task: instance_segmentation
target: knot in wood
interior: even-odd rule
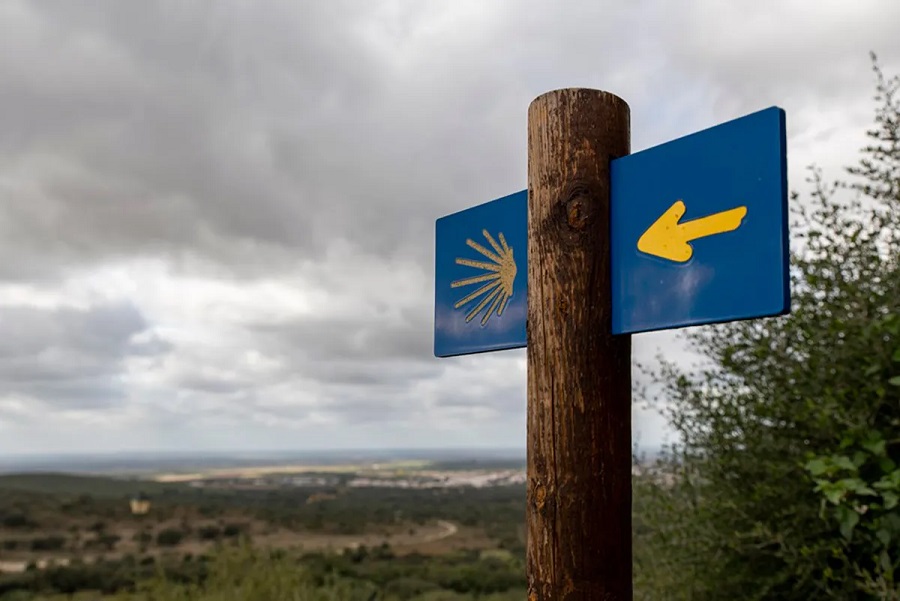
[[[566,213],[568,226],[573,230],[578,231],[583,231],[592,222],[594,215],[594,204],[591,197],[590,190],[584,184],[576,184],[571,186],[566,196]]]
[[[588,218],[584,209],[584,203],[582,198],[570,200],[567,204],[567,211],[568,223],[571,228],[577,230],[583,230],[587,224]]]

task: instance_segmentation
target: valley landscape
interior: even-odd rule
[[[237,458],[184,458],[178,463],[162,460],[155,470],[147,457],[110,463],[110,458],[29,459],[21,464],[32,471],[16,471],[8,458],[0,479],[0,599],[104,598],[138,594],[156,579],[186,583],[206,581],[215,563],[230,553],[241,554],[240,569],[254,565],[248,554],[275,554],[264,563],[268,568],[282,561],[320,583],[330,578],[353,598],[375,592],[392,599],[434,598],[435,593],[459,595],[507,595],[518,598],[524,594],[524,536],[525,460],[514,453],[428,455],[418,458],[402,453],[346,456]]]

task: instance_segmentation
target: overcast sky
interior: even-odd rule
[[[533,97],[559,87],[594,87],[617,93],[632,106],[632,150],[639,150],[775,104],[787,110],[790,186],[801,189],[805,166],[816,161],[833,176],[854,157],[873,112],[869,50],[877,51],[887,72],[900,73],[900,3],[895,0],[668,2],[663,0],[543,2],[429,1],[147,1],[2,0],[0,18],[0,453],[485,446],[525,448],[525,358],[521,350],[438,361],[432,356],[434,219],[526,187],[526,110]],[[650,447],[667,437],[661,419],[636,410],[635,439]],[[679,349],[671,334],[635,336],[636,360]]]

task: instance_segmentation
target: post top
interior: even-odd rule
[[[613,93],[603,90],[591,88],[577,87],[570,87],[568,88],[561,88],[548,91],[537,96],[531,103],[532,106],[539,102],[557,102],[565,100],[590,99],[595,102],[598,101],[612,105],[618,105],[625,108],[625,111],[629,109],[628,103],[621,97]]]

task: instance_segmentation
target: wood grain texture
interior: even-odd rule
[[[527,345],[528,367],[528,438],[527,573],[530,601],[632,600],[631,493],[631,337],[611,335],[611,297],[609,227],[609,162],[630,152],[629,106],[615,95],[588,89],[565,89],[544,94],[533,101],[528,112],[528,316]]]

